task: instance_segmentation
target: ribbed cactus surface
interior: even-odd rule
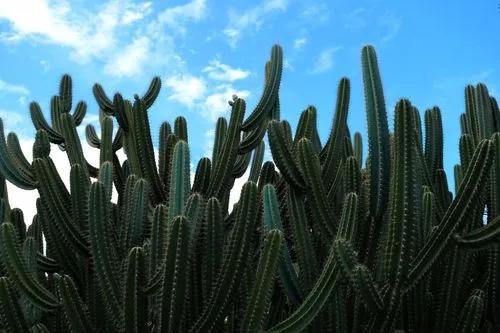
[[[87,145],[99,150],[99,165],[93,166],[87,161],[78,132],[87,111],[86,102],[73,103],[71,76],[63,75],[57,94],[51,100],[49,122],[38,103],[32,102],[29,109],[36,132],[32,161],[27,160],[14,133],[5,134],[0,119],[0,332],[336,332],[340,333],[431,332],[500,332],[500,110],[484,84],[466,86],[464,112],[459,119],[462,131],[459,143],[460,162],[454,166],[455,195],[448,190],[448,177],[443,168],[443,129],[441,111],[436,105],[422,113],[406,98],[395,103],[394,128],[390,129],[376,50],[371,45],[362,48],[361,59],[366,107],[368,156],[363,157],[362,133],[349,133],[348,118],[351,88],[349,78],[340,79],[330,133],[322,143],[317,127],[318,110],[310,105],[301,114],[296,130],[280,117],[279,91],[283,64],[283,49],[276,44],[266,65],[264,90],[255,108],[248,112],[245,100],[233,95],[230,117],[217,119],[213,155],[199,159],[192,184],[187,120],[181,116],[160,124],[159,135],[152,135],[148,114],[161,89],[161,79],[154,78],[145,93],[128,99],[117,93],[110,97],[99,83],[92,87],[100,112],[100,133],[90,124],[85,129]],[[24,189],[38,191],[37,212],[31,223],[25,223],[22,211],[9,205],[6,181]],[[52,144],[66,152],[71,168],[69,186],[65,185],[51,157]],[[228,207],[235,180],[249,174],[235,207]],[[264,161],[266,133],[273,161]],[[117,158],[122,149],[126,159]]]

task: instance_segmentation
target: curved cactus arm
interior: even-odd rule
[[[216,280],[222,261],[222,251],[224,244],[223,215],[222,217],[221,204],[217,198],[213,197],[208,200],[205,212],[205,219],[202,220],[203,228],[202,228],[204,236],[202,239],[202,259],[201,263],[202,267],[202,282],[203,298],[206,299],[210,296],[210,293],[215,284]]]
[[[485,292],[476,288],[466,302],[458,318],[459,318],[454,332],[469,333],[479,333],[481,319],[483,315],[485,306]]]
[[[16,163],[16,159],[11,156],[7,147],[4,132],[3,121],[0,117],[0,170],[3,176],[8,180],[17,186],[23,189],[30,190],[35,189],[37,186],[36,179],[32,173],[24,173],[22,168],[17,167]]]
[[[211,162],[209,158],[205,157],[200,159],[197,166],[193,183],[192,190],[194,192],[198,192],[204,195],[208,190],[210,180],[211,166]]]
[[[128,132],[129,130],[129,121],[126,114],[125,109],[125,103],[121,94],[117,93],[116,93],[113,98],[113,106],[114,116],[115,116],[120,127],[123,131]]]
[[[85,173],[84,168],[78,164],[71,165],[70,176],[71,207],[71,214],[75,223],[84,234],[88,234],[88,196],[90,185],[90,181]]]
[[[253,153],[252,161],[248,180],[257,183],[258,179],[262,165],[264,156],[265,148],[265,142],[261,141]]]
[[[319,159],[313,148],[311,141],[303,137],[298,144],[298,152],[301,169],[305,181],[309,190],[308,195],[312,207],[318,218],[317,223],[321,231],[322,238],[328,242],[333,238],[336,227],[333,223],[335,220],[332,213],[323,184],[323,180],[321,176],[321,168]]]
[[[88,245],[82,234],[73,221],[71,217],[71,210],[67,207],[70,200],[69,195],[61,191],[61,189],[67,192],[65,187],[55,169],[54,165],[47,159],[34,158],[33,166],[39,182],[39,192],[42,198],[47,205],[47,208],[53,220],[53,225],[60,233],[61,238],[65,245],[84,256],[89,256],[89,251]]]
[[[96,131],[94,126],[92,124],[88,124],[85,129],[86,139],[87,142],[91,147],[99,149],[101,144],[101,141]]]
[[[155,203],[164,202],[166,196],[156,165],[155,159],[147,110],[144,106],[144,103],[136,96],[133,108],[133,130],[134,130],[137,152],[142,174],[149,182],[152,189],[153,198]]]
[[[420,201],[422,197],[421,191],[422,185],[418,168],[418,155],[415,148],[414,113],[408,100],[402,99],[397,103],[395,113],[394,171],[392,176],[391,203],[390,211],[381,260],[382,269],[381,273],[383,277],[392,287],[406,277],[410,268],[409,264],[413,258],[416,250],[417,224],[420,219]]]
[[[492,163],[494,148],[492,142],[487,139],[483,139],[478,145],[471,160],[471,164],[468,168],[458,192],[452,203],[447,210],[443,219],[424,246],[420,250],[411,264],[412,267],[408,275],[408,286],[414,286],[430,268],[448,244],[453,233],[462,230],[467,222],[471,212],[484,189],[484,185]]]
[[[170,187],[168,217],[168,221],[171,222],[175,216],[181,215],[190,190],[190,157],[188,144],[184,141],[180,140],[175,144],[172,160]]]
[[[25,157],[20,145],[17,135],[14,133],[9,133],[7,136],[7,149],[11,158],[16,166],[21,170],[20,172],[25,175],[29,178],[33,178],[33,172],[30,164]]]
[[[303,189],[305,187],[305,183],[298,166],[294,158],[292,150],[292,143],[287,136],[280,122],[274,120],[269,122],[268,135],[269,143],[272,155],[275,162],[281,173],[288,183],[299,189]]]
[[[75,164],[86,165],[86,160],[84,156],[80,140],[78,135],[73,117],[70,114],[64,113],[60,115],[61,127],[61,131],[64,137],[66,150],[70,164],[71,165]],[[88,171],[84,169],[87,173]]]
[[[340,273],[334,252],[334,247],[332,246],[329,254],[324,264],[323,269],[314,286],[301,304],[288,318],[272,327],[265,332],[270,333],[300,332],[306,328],[318,315],[329,298],[332,292],[336,287],[340,277]]]
[[[86,332],[88,333],[95,332],[95,328],[90,318],[88,311],[87,306],[80,296],[74,282],[70,276],[54,274],[58,295],[63,305],[63,309],[67,321],[70,327],[73,332]]]
[[[302,297],[298,281],[297,274],[292,264],[290,252],[286,243],[282,244],[282,257],[280,260],[278,268],[280,280],[285,292],[292,304],[300,304]],[[263,187],[263,221],[265,226],[270,229],[276,229],[284,233],[283,227],[280,216],[279,205],[275,189],[273,185],[268,184]]]
[[[346,78],[342,78],[339,83],[338,88],[335,115],[330,134],[327,145],[323,148],[324,150],[325,158],[322,164],[322,175],[326,188],[329,188],[334,179],[335,173],[341,160],[344,141],[346,135],[348,108],[349,108],[350,90],[350,81]]]
[[[14,283],[33,304],[43,310],[48,311],[52,311],[56,309],[60,306],[56,298],[51,292],[47,290],[39,283],[34,275],[28,268],[25,260],[20,251],[18,240],[15,230],[12,224],[4,222],[0,226],[0,247],[3,265]]]
[[[93,182],[90,188],[89,199],[89,228],[90,242],[93,255],[94,267],[96,271],[97,280],[101,288],[107,311],[114,326],[117,330],[123,327],[124,317],[122,295],[120,284],[120,280],[117,274],[119,272],[117,255],[113,246],[113,242],[110,228],[111,218],[111,204],[107,200],[107,196],[105,188],[103,184],[99,182]]]
[[[226,134],[224,136],[224,142],[217,158],[214,162],[208,193],[209,197],[215,196],[216,197],[221,198],[225,190],[226,183],[231,175],[231,172],[237,157],[238,149],[240,141],[240,129],[243,119],[246,105],[244,100],[238,98],[235,102],[232,108],[231,116]]]
[[[370,164],[370,211],[371,215],[378,219],[382,217],[386,209],[388,198],[390,173],[390,155],[389,134],[384,96],[382,86],[375,49],[369,45],[362,48],[362,66],[366,109],[368,128],[368,140]]]
[[[270,62],[269,73],[265,85],[263,93],[256,107],[249,117],[245,120],[241,126],[241,130],[247,132],[257,127],[260,122],[267,115],[269,115],[275,105],[278,96],[283,64],[283,52],[281,46],[277,45],[272,46]]]
[[[484,226],[474,230],[464,235],[455,234],[454,237],[455,242],[460,246],[463,247],[475,249],[481,249],[488,246],[500,244],[500,216],[499,216]]]
[[[268,309],[269,305],[269,301],[275,277],[276,268],[281,251],[281,247],[283,243],[283,235],[280,230],[275,229],[268,231],[264,242],[264,247],[261,253],[258,264],[254,281],[249,294],[249,298],[246,307],[245,316],[242,320],[240,332],[246,332],[251,333],[261,331],[264,316]]]
[[[240,178],[246,171],[251,160],[251,152],[252,151],[248,152],[243,155],[238,155],[234,164],[233,169],[231,173],[231,177],[237,179],[235,178]]]
[[[122,238],[122,249],[128,252],[133,247],[141,245],[145,236],[145,232],[148,226],[147,220],[150,208],[149,193],[149,185],[147,181],[143,179],[137,179],[134,184],[127,184],[134,187],[128,191],[129,195],[124,203],[124,218],[122,226],[124,229],[124,238]]]
[[[148,309],[146,296],[143,292],[143,289],[146,282],[145,256],[144,249],[140,247],[135,247],[130,250],[125,263],[125,273],[123,305],[124,309],[124,324],[126,333],[135,333],[147,331],[147,313]]]
[[[231,302],[234,294],[241,281],[243,275],[246,256],[249,250],[250,238],[257,219],[257,186],[251,182],[247,182],[243,187],[239,202],[236,211],[235,223],[229,239],[227,240],[224,251],[225,255],[213,289],[209,298],[205,304],[202,314],[190,329],[189,332],[212,332],[225,313],[226,306]]]
[[[53,259],[48,257],[37,251],[37,265],[41,271],[49,273],[53,273],[59,271],[60,267],[56,260]]]
[[[190,242],[188,220],[182,215],[174,218],[169,228],[169,234],[168,247],[166,253],[164,276],[161,289],[161,308],[160,331],[169,332],[180,332],[184,331],[183,320],[186,313],[188,297],[188,280],[190,273],[189,266],[189,250]]]
[[[314,129],[316,125],[315,120],[316,120],[315,115],[315,110],[311,107],[309,107],[301,113],[295,134],[293,142],[294,148],[301,139],[306,138],[312,141],[313,139]]]
[[[113,114],[113,102],[109,99],[104,91],[104,90],[100,84],[96,83],[93,87],[93,93],[96,100],[99,106],[99,108],[108,114]]]
[[[30,115],[34,126],[36,130],[45,130],[49,136],[50,141],[56,144],[60,144],[64,142],[63,136],[58,132],[53,129],[47,122],[44,116],[38,103],[32,102],[29,107],[30,109]]]
[[[72,116],[73,116],[75,123],[76,126],[79,126],[82,122],[86,114],[87,108],[87,106],[85,102],[81,101],[79,102],[78,102]]]
[[[157,97],[159,94],[161,87],[161,81],[160,77],[155,76],[152,80],[148,88],[148,89],[141,99],[144,101],[144,106],[145,104],[146,109],[149,109],[155,101]]]
[[[266,133],[268,126],[269,118],[267,117],[261,121],[258,127],[249,132],[245,133],[244,137],[240,143],[238,152],[240,155],[248,153],[255,149],[262,141]]]
[[[476,97],[475,100],[476,114],[478,115],[479,125],[479,131],[481,139],[486,138],[490,138],[493,132],[494,127],[492,110],[488,90],[486,85],[482,83],[478,83],[475,88]]]
[[[8,331],[14,333],[24,333],[28,331],[28,326],[24,317],[15,292],[12,284],[8,277],[2,276],[4,277],[0,277],[0,307],[1,311],[0,318],[4,319],[6,327],[3,328],[8,328]]]

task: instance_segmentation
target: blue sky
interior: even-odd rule
[[[7,129],[18,132],[27,148],[34,131],[29,118],[28,105],[31,100],[38,101],[47,114],[50,97],[56,93],[60,76],[67,72],[73,76],[74,98],[88,102],[88,123],[96,123],[97,106],[91,92],[92,85],[99,81],[109,94],[118,91],[130,99],[134,93],[143,93],[154,74],[162,78],[163,88],[159,98],[150,112],[154,139],[161,120],[173,121],[178,114],[187,117],[193,163],[209,152],[215,118],[228,115],[227,101],[233,93],[246,98],[249,113],[258,100],[262,90],[264,64],[274,43],[280,43],[284,49],[285,65],[281,89],[282,116],[295,126],[301,111],[308,105],[315,105],[319,112],[318,125],[321,137],[325,139],[330,128],[338,80],[343,76],[350,77],[352,90],[349,123],[352,131],[365,132],[366,125],[360,63],[360,49],[365,44],[373,44],[377,50],[391,125],[394,105],[399,98],[406,97],[423,112],[428,107],[438,105],[442,110],[445,139],[445,168],[452,183],[452,167],[458,160],[459,114],[464,110],[463,89],[467,83],[485,82],[493,95],[500,98],[500,3],[496,0],[468,1],[326,1],[304,0],[230,1],[193,0],[189,1],[79,0],[18,0],[0,2],[0,114],[4,119]]]

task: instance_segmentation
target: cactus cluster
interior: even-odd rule
[[[500,173],[500,110],[484,84],[465,87],[465,112],[461,115],[460,162],[454,169],[455,194],[450,193],[443,165],[443,130],[439,107],[426,110],[422,124],[419,110],[406,99],[396,102],[394,128],[391,133],[376,55],[373,46],[363,46],[361,57],[368,127],[368,154],[364,162],[361,133],[351,134],[347,123],[350,95],[350,80],[340,79],[331,129],[327,141],[322,143],[317,129],[317,109],[311,105],[302,112],[294,134],[288,121],[280,120],[279,92],[283,62],[282,48],[275,44],[265,68],[265,87],[255,109],[245,117],[245,100],[232,96],[230,119],[218,118],[212,156],[200,159],[191,185],[187,122],[181,117],[161,124],[157,146],[152,140],[148,112],[160,92],[161,80],[155,77],[144,95],[129,100],[116,93],[111,99],[99,83],[92,88],[100,110],[100,135],[91,124],[85,128],[87,143],[100,151],[99,166],[92,166],[85,158],[77,129],[86,114],[86,104],[80,101],[73,109],[71,76],[64,75],[50,106],[50,124],[35,101],[29,106],[36,131],[32,161],[27,161],[13,132],[6,137],[0,120],[0,331],[5,332],[363,332],[496,332],[500,331]],[[28,227],[20,209],[10,207],[5,180],[21,188],[38,191],[37,213]],[[68,189],[49,155],[53,143],[66,152],[71,168]],[[249,176],[234,207],[229,207],[229,195],[237,178]],[[266,132],[273,161],[264,161]],[[121,162],[116,153],[122,148],[127,158]]]

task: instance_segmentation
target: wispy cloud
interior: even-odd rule
[[[299,38],[295,39],[293,43],[294,49],[302,49],[305,45],[307,42],[307,38],[303,37],[301,38]]]
[[[50,63],[46,60],[40,60],[40,62],[39,62],[42,68],[44,73],[47,73],[49,71],[50,67]]]
[[[381,28],[385,29],[385,33],[382,37],[380,42],[385,43],[391,40],[395,37],[396,37],[400,30],[402,22],[401,18],[397,16],[393,13],[386,13],[385,15],[381,16],[379,20],[379,24]]]
[[[182,5],[170,7],[161,11],[146,23],[145,18],[152,15],[153,9],[151,1],[109,0],[98,5],[93,9],[77,7],[78,3],[71,3],[66,0],[19,0],[17,1],[0,1],[0,22],[7,22],[8,29],[0,34],[0,42],[8,43],[29,40],[39,43],[56,45],[68,49],[70,58],[79,64],[83,64],[96,60],[104,64],[103,70],[106,74],[118,77],[133,76],[141,72],[149,64],[181,64],[173,39],[175,34],[185,35],[189,22],[197,22],[206,15],[206,0],[192,0]],[[42,67],[47,70],[47,66],[41,62]]]
[[[181,75],[176,75],[168,78],[165,82],[166,87],[170,88],[169,100],[175,101],[186,106],[191,108],[198,103],[204,96],[207,88],[204,79],[199,77],[194,76],[187,74],[183,74]]]
[[[224,36],[225,35],[230,46],[234,48],[247,30],[254,28],[254,31],[258,31],[269,16],[277,12],[282,12],[286,10],[288,5],[288,0],[269,0],[262,2],[258,5],[242,12],[233,10],[229,10],[229,23],[223,31]]]
[[[9,83],[0,79],[0,92],[4,92],[9,93],[23,95],[27,95],[31,92],[25,87],[26,86]]]
[[[334,63],[333,58],[334,53],[342,49],[341,45],[336,47],[329,48],[321,51],[316,59],[312,69],[311,69],[310,73],[315,74],[326,72],[332,68]]]
[[[493,78],[494,70],[490,68],[489,69],[485,69],[469,75],[456,75],[445,78],[438,81],[433,84],[434,88],[439,90],[448,91],[463,89],[465,85],[469,84],[473,84],[484,83],[488,86],[489,94],[496,97],[500,97],[497,87]]]
[[[315,23],[315,24],[320,23],[324,23],[328,21],[330,16],[328,6],[326,2],[315,2],[313,3],[305,2],[302,10],[300,13],[300,18]]]
[[[22,123],[25,117],[18,113],[2,109],[0,109],[0,117],[4,123],[5,128],[7,133],[8,132],[13,130],[17,127]]]
[[[226,64],[221,63],[219,60],[216,59],[209,62],[209,65],[204,68],[203,72],[208,74],[208,77],[215,80],[232,82],[238,80],[245,79],[250,75],[250,71],[243,70],[239,68],[233,68]]]

